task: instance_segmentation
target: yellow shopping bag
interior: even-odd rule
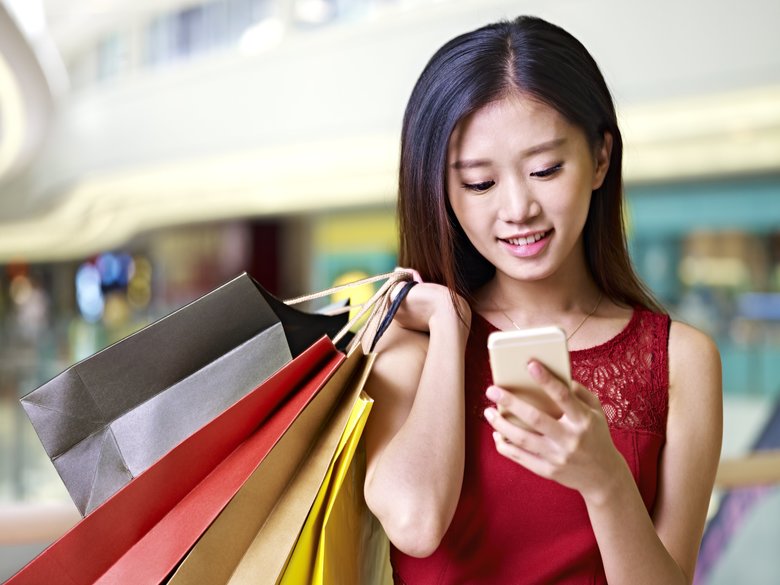
[[[328,471],[279,582],[279,585],[297,585],[305,582],[314,585],[362,585],[392,582],[389,566],[389,546],[386,537],[366,506],[361,493],[365,471],[364,453],[358,449],[363,430],[373,402],[364,392],[353,406],[348,422]]]
[[[336,496],[321,536],[322,560],[315,575],[315,583],[321,583],[325,585],[343,584],[358,585],[392,585],[393,581],[389,555],[389,541],[382,526],[366,505],[363,493],[366,466],[364,442],[361,441],[341,487]]]

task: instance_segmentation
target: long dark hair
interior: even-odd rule
[[[536,17],[522,16],[514,20],[494,23],[454,38],[435,53],[420,76],[409,99],[403,120],[398,207],[400,238],[399,263],[419,271],[423,279],[445,285],[469,300],[473,291],[491,278],[495,269],[470,243],[450,208],[446,191],[447,148],[450,136],[459,121],[487,104],[515,92],[527,94],[554,108],[571,123],[583,130],[591,149],[599,148],[607,131],[613,139],[609,169],[601,186],[593,193],[584,231],[584,244],[587,264],[598,287],[613,301],[630,306],[643,306],[659,312],[663,310],[634,272],[629,258],[623,220],[622,141],[610,92],[596,63],[585,47],[573,36],[559,27]]]

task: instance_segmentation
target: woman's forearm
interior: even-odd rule
[[[661,582],[665,585],[688,584],[692,583],[693,575],[686,575],[665,547],[658,535],[627,464],[623,463],[622,469],[612,477],[610,485],[597,497],[586,499],[586,505],[602,558],[608,582],[612,585],[656,585]]]

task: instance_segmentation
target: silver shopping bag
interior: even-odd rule
[[[330,316],[302,312],[277,299],[245,273],[186,306],[75,365],[21,399],[22,404],[48,454],[82,515],[89,513],[171,449],[255,388],[323,335],[333,336],[347,323],[347,315]]]

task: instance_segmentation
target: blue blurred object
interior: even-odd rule
[[[100,274],[101,282],[104,287],[109,287],[117,284],[121,276],[122,270],[122,265],[118,257],[112,253],[102,253],[97,258],[95,264]]]
[[[780,321],[780,293],[760,293],[752,292],[740,295],[737,299],[737,314],[741,317],[752,320],[763,320]]]
[[[97,322],[102,317],[104,306],[104,298],[101,286],[102,280],[100,271],[95,265],[88,263],[84,263],[79,268],[75,277],[77,303],[80,311],[85,320],[91,323]]]

